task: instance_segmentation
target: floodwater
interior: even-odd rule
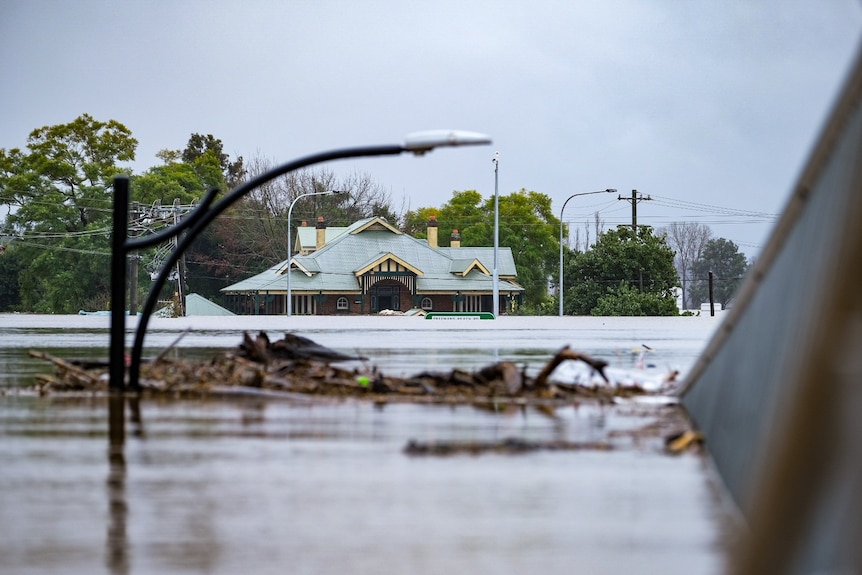
[[[38,397],[14,392],[51,367],[26,355],[33,348],[67,358],[106,357],[108,317],[0,315],[0,397],[0,573],[496,573],[616,573],[651,572],[696,574],[722,573],[726,562],[727,506],[706,459],[700,454],[665,455],[660,438],[633,433],[657,423],[664,408],[625,403],[613,406],[575,405],[553,410],[394,405],[379,406],[359,401],[305,401],[270,398],[110,401],[104,397]],[[273,340],[289,330],[336,349],[365,356],[368,363],[394,375],[484,366],[505,358],[537,371],[562,345],[606,359],[616,368],[631,370],[647,345],[647,371],[688,370],[721,318],[501,318],[495,321],[375,317],[257,317],[151,319],[144,355],[155,355],[191,327],[170,353],[198,358],[238,344],[243,331],[266,331]],[[537,441],[610,442],[611,450],[539,451],[513,455],[411,456],[403,451],[408,442],[491,442],[509,438]],[[109,414],[123,434],[109,433]]]

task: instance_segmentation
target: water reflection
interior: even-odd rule
[[[125,422],[125,408],[126,398],[121,394],[114,393],[108,398],[109,416],[108,474],[107,482],[108,520],[106,548],[106,566],[112,574],[125,575],[130,572],[129,544],[127,534],[128,503],[126,496]],[[138,399],[131,400],[137,405]]]
[[[648,414],[586,404],[552,410],[513,406],[476,409],[461,406],[373,405],[357,402],[301,404],[272,400],[139,400],[133,397],[67,401],[33,398],[0,397],[0,410],[8,415],[0,444],[0,524],[16,524],[14,536],[0,541],[0,572],[20,572],[25,564],[44,571],[53,568],[40,549],[62,550],[66,572],[98,572],[86,558],[94,549],[85,534],[101,534],[101,563],[109,573],[206,572],[212,573],[259,572],[359,573],[460,571],[514,573],[538,569],[544,572],[622,572],[650,560],[661,560],[664,573],[718,572],[716,510],[698,458],[670,458],[660,453],[660,440],[647,440],[635,448],[624,432],[650,424]],[[410,458],[403,453],[408,442],[493,442],[515,437],[528,441],[595,441],[604,439],[616,431],[615,451]],[[619,555],[614,541],[629,541]]]

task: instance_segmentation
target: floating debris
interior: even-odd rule
[[[704,436],[699,432],[693,429],[689,429],[684,431],[672,434],[665,439],[665,448],[668,453],[677,454],[681,453],[690,449],[700,449],[704,442]]]
[[[421,442],[411,439],[404,448],[404,453],[414,456],[447,456],[464,454],[471,455],[479,455],[489,453],[508,454],[520,454],[544,450],[558,451],[589,450],[607,451],[613,449],[611,443],[598,441],[594,442],[577,442],[560,440],[540,441],[532,441],[511,437],[500,441],[486,442],[473,441],[469,442],[448,441],[432,442]]]
[[[533,378],[527,374],[526,367],[507,361],[498,362],[473,372],[457,369],[442,373],[423,372],[409,377],[386,376],[367,364],[367,358],[344,354],[321,345],[307,338],[290,333],[273,343],[264,331],[253,337],[246,332],[237,349],[219,353],[209,360],[169,359],[163,353],[141,364],[140,383],[142,393],[191,395],[224,393],[227,388],[235,394],[246,391],[256,394],[263,390],[294,395],[365,398],[378,402],[416,402],[465,404],[502,403],[541,405],[566,404],[586,398],[610,404],[617,398],[651,393],[639,385],[613,385],[606,374],[607,362],[564,347]],[[52,362],[55,367],[55,376],[37,376],[38,393],[108,391],[107,364],[96,362],[79,364],[37,351],[30,351],[31,355]],[[605,384],[564,383],[552,381],[550,376],[559,365],[568,361],[580,362],[602,378]],[[333,364],[347,361],[364,362],[358,366],[348,369]]]

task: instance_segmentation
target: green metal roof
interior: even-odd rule
[[[474,260],[479,260],[486,269],[493,270],[494,249],[490,247],[432,248],[423,240],[418,240],[408,235],[391,231],[391,224],[372,225],[377,218],[368,218],[354,223],[320,249],[306,256],[294,255],[290,289],[295,292],[360,292],[360,284],[355,272],[389,253],[423,273],[417,277],[417,293],[466,291],[492,293],[494,279],[474,268],[464,277],[452,271],[464,272]],[[263,272],[222,289],[223,292],[287,292],[287,279],[283,272],[287,265],[285,260]],[[510,247],[499,247],[498,273],[500,277],[516,277],[516,270]],[[498,286],[501,293],[523,291],[522,286],[500,279]]]
[[[193,293],[186,296],[186,316],[231,316],[235,314],[221,306],[206,299],[198,294]]]

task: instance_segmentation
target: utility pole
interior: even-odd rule
[[[618,200],[630,201],[632,208],[632,230],[637,238],[637,204],[641,201],[653,199],[649,196],[645,197],[636,190],[632,189],[631,198],[626,198],[618,195]]]
[[[137,315],[137,302],[138,280],[138,263],[140,256],[137,252],[130,253],[129,291],[129,315],[133,316]]]
[[[186,274],[185,259],[185,254],[183,253],[177,262],[177,294],[179,309],[175,310],[179,317],[185,317],[185,278]],[[173,204],[173,224],[175,228],[179,222],[181,207],[177,197]],[[176,249],[181,239],[183,232],[174,236],[173,241]]]
[[[137,313],[138,270],[138,263],[140,256],[138,252],[132,252],[129,256],[129,263],[130,267],[129,278],[129,315],[134,317]],[[140,206],[136,203],[132,204],[131,221],[137,225],[138,218],[140,217]]]

